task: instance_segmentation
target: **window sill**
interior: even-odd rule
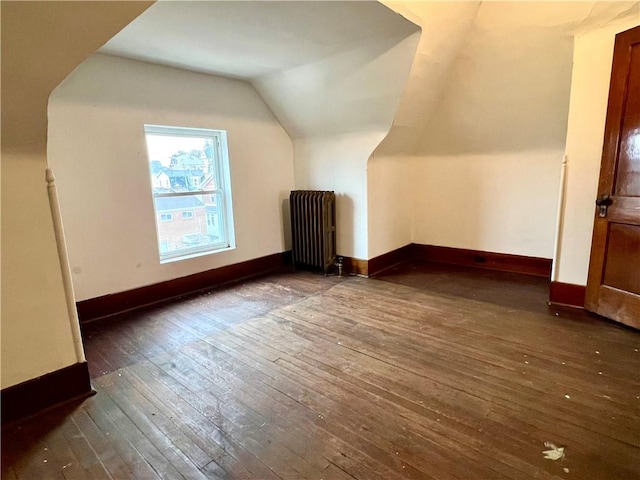
[[[235,250],[236,246],[231,246],[227,247],[221,248],[220,249],[204,251],[192,253],[164,259],[160,259],[160,264],[164,264],[176,262],[204,256],[209,255]]]

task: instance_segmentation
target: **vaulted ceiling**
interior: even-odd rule
[[[247,80],[253,84],[292,138],[341,134],[362,131],[377,131],[386,133],[390,127],[406,82],[419,37],[419,27],[377,1],[230,1],[174,2],[159,1],[105,45],[99,52],[201,72]]]
[[[253,84],[294,139],[319,133],[345,133],[366,129],[392,129],[378,150],[382,154],[422,155],[476,153],[563,147],[566,130],[574,35],[623,17],[640,16],[639,2],[586,1],[574,2],[387,1],[383,2],[303,1],[231,1],[171,2],[159,1],[112,39],[99,52],[207,73],[245,79]],[[418,43],[417,26],[423,30]]]
[[[366,1],[159,1],[107,43],[100,51],[104,53],[201,72],[236,78],[251,79],[315,62],[349,49],[356,45],[382,38],[395,37],[414,31],[407,21],[378,2]]]
[[[553,149],[564,149],[570,89],[574,35],[624,18],[635,17],[640,24],[639,2],[517,2],[393,2],[384,2],[422,27],[423,31],[413,67],[392,130],[378,150],[378,154],[447,155]]]

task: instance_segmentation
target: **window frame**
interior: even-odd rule
[[[161,264],[236,249],[231,190],[231,181],[227,139],[226,131],[210,129],[168,126],[145,124],[144,128],[145,150],[148,169],[151,165],[147,141],[148,136],[179,137],[209,139],[213,140],[213,164],[212,169],[216,189],[202,189],[200,184],[196,190],[158,193],[154,191],[152,177],[149,175],[150,181],[152,206],[156,219],[156,243]],[[156,207],[156,198],[173,198],[182,197],[200,197],[202,202],[205,196],[215,197],[220,222],[222,240],[214,244],[185,248],[163,253],[161,249],[160,222],[160,214]],[[193,214],[189,220],[195,218],[195,210],[189,209]]]

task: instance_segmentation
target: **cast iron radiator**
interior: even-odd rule
[[[295,268],[319,269],[327,273],[334,265],[336,260],[335,195],[333,191],[294,190],[290,194],[291,227],[292,233],[292,257]]]

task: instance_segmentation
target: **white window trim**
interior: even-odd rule
[[[228,152],[227,132],[223,130],[193,128],[153,125],[144,125],[144,138],[148,135],[179,136],[208,139],[214,138],[214,147],[216,151],[216,159],[214,163],[216,183],[222,188],[211,190],[201,190],[192,192],[168,193],[157,194],[153,193],[153,186],[150,182],[152,205],[154,212],[158,213],[155,209],[155,198],[188,195],[201,195],[216,194],[221,204],[217,206],[220,210],[219,221],[222,230],[226,235],[226,241],[200,247],[186,248],[176,252],[160,253],[160,242],[158,232],[158,223],[156,223],[156,236],[158,252],[161,264],[232,250],[236,248],[232,201],[230,162]]]

